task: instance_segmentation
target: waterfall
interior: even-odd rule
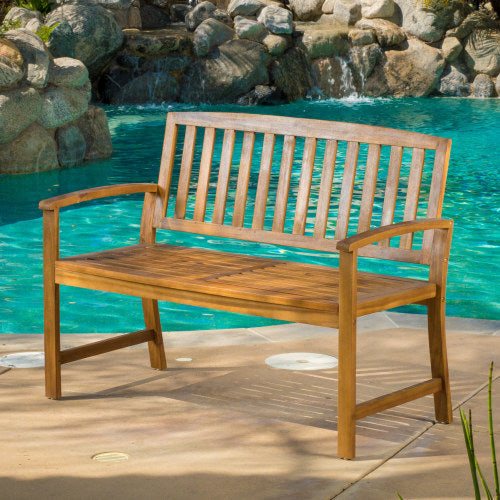
[[[325,98],[358,97],[350,59],[337,56],[333,57],[319,60],[313,64],[313,71],[316,77],[317,91]]]
[[[341,68],[341,72],[340,77],[342,85],[341,88],[343,95],[342,97],[347,97],[351,96],[356,97],[358,96],[354,82],[353,74],[348,60],[336,56]]]

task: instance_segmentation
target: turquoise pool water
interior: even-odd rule
[[[113,157],[107,161],[93,162],[80,167],[20,176],[0,176],[0,333],[38,333],[43,330],[41,213],[37,207],[40,199],[87,187],[126,182],[155,182],[157,177],[165,117],[168,110],[200,109],[275,114],[356,122],[413,130],[451,138],[453,142],[443,217],[456,219],[448,283],[447,315],[498,319],[500,314],[498,276],[500,231],[498,223],[500,116],[500,100],[435,98],[431,99],[354,99],[296,103],[273,107],[242,108],[235,106],[199,107],[178,105],[118,107],[107,107],[114,148]],[[61,217],[61,255],[66,255],[137,243],[142,196],[134,196],[94,202],[64,211]],[[62,331],[66,333],[105,332],[123,332],[142,328],[141,305],[139,299],[67,287],[61,290],[62,313]],[[278,323],[271,320],[173,304],[161,303],[163,330],[181,330],[240,327]],[[171,243],[220,246],[235,252],[253,252],[261,255],[331,264],[336,260],[319,253],[303,251],[293,253],[289,249],[187,235],[173,234],[162,239]],[[396,274],[425,277],[415,266],[397,265]],[[361,269],[373,270],[374,261],[364,260]],[[414,306],[404,311],[424,312],[423,308]]]

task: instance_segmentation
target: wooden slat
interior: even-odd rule
[[[412,158],[406,196],[403,221],[416,219],[419,200],[421,183],[424,163],[425,159],[425,150],[414,148],[412,154]],[[400,240],[400,248],[404,248],[411,249],[413,241],[413,232],[402,236]]]
[[[337,149],[338,142],[334,140],[326,140],[322,172],[319,191],[314,230],[313,235],[314,238],[323,238],[325,237],[331,198]]]
[[[343,175],[343,178],[339,203],[336,228],[335,235],[335,239],[341,240],[345,238],[347,234],[349,220],[351,209],[352,200],[359,149],[359,142],[349,142],[347,146],[346,156]]]
[[[273,134],[265,133],[263,143],[261,161],[259,173],[254,210],[252,226],[253,229],[262,229],[264,225],[265,215],[267,204],[268,193],[273,157],[275,141],[275,135]]]
[[[374,399],[365,402],[360,404],[356,405],[355,418],[357,420],[368,416],[388,409],[440,391],[442,387],[442,378],[433,378],[428,380]]]
[[[277,233],[269,231],[230,226],[216,225],[211,223],[169,218],[162,218],[158,226],[159,228],[185,232],[189,232],[212,236],[229,238],[303,248],[321,251],[338,253],[337,246],[339,240],[324,239],[315,239],[309,236],[297,235],[286,233]],[[421,250],[409,250],[390,247],[380,247],[376,245],[371,245],[357,250],[360,256],[406,262],[422,263],[423,256]]]
[[[174,165],[178,132],[178,126],[175,122],[175,115],[167,114],[167,117],[162,152],[158,182],[160,196],[157,200],[157,205],[155,211],[155,225],[160,218],[165,216],[167,210],[172,176]]]
[[[428,204],[426,218],[440,217],[442,209],[450,154],[451,144],[451,140],[447,139],[441,139],[441,143],[436,151],[435,156]],[[432,231],[425,231],[423,236],[422,249],[427,257],[431,250],[433,235]],[[430,260],[429,256],[426,260]]]
[[[283,146],[282,158],[280,167],[280,171],[276,197],[276,201],[273,222],[272,230],[278,232],[283,232],[284,228],[289,192],[292,169],[293,164],[296,139],[294,136],[285,136]]]
[[[369,230],[372,216],[374,199],[380,159],[381,146],[376,144],[370,144],[369,147],[363,185],[363,189],[360,208],[357,233]]]
[[[238,227],[242,227],[244,222],[246,207],[249,183],[253,153],[255,141],[255,133],[251,132],[245,132],[244,134],[241,155],[235,198],[232,225]]]
[[[169,114],[176,123],[186,125],[194,125],[202,127],[230,128],[241,131],[252,131],[258,133],[268,133],[286,135],[292,135],[304,137],[315,137],[319,139],[330,139],[342,141],[357,141],[362,143],[389,144],[405,147],[417,147],[425,149],[436,149],[442,138],[416,132],[352,123],[303,118],[296,118],[272,115],[254,115],[243,113],[195,112],[170,112]]]
[[[293,230],[293,234],[304,234],[305,229],[310,198],[310,193],[313,173],[316,150],[317,138],[306,138],[304,148],[303,158],[295,211]]]
[[[67,285],[141,297],[216,309],[270,318],[336,328],[338,324],[337,317],[331,310],[314,310],[286,305],[265,303],[265,301],[253,301],[190,291],[172,289],[151,285],[145,285],[135,282],[96,276],[64,270],[58,270],[57,275],[58,281]]]
[[[218,180],[212,222],[218,224],[223,224],[225,213],[231,166],[235,140],[235,130],[225,130],[224,134],[220,165],[218,175]]]
[[[196,126],[187,126],[186,129],[180,170],[177,191],[175,210],[175,217],[177,218],[184,219],[186,212],[187,203],[192,165],[194,155],[196,136]]]
[[[393,223],[396,204],[398,191],[400,172],[403,152],[403,148],[401,147],[392,146],[390,156],[384,199],[381,222],[381,226],[389,225]],[[379,241],[379,246],[390,246],[390,239]]]
[[[150,341],[154,339],[154,330],[150,330],[148,329],[130,333],[95,342],[61,351],[61,363],[63,364],[75,361],[100,354]]]
[[[205,129],[202,153],[199,170],[198,181],[193,219],[193,220],[200,221],[204,221],[205,217],[207,199],[213,155],[216,135],[216,128],[210,127]]]

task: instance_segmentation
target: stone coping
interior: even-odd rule
[[[257,327],[185,331],[174,331],[164,332],[164,340],[167,348],[193,347],[207,347],[258,344],[329,337],[338,330],[330,328],[297,323]],[[379,312],[358,318],[358,333],[396,328],[426,329],[426,315],[388,312]],[[447,317],[447,331],[473,334],[500,336],[500,321],[457,317]],[[13,334],[0,334],[0,349],[43,349],[43,334]],[[116,334],[102,333],[88,333],[84,334],[62,334],[62,348],[70,348],[83,342],[96,341]],[[145,349],[147,344],[141,344],[127,349]]]

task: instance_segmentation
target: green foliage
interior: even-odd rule
[[[3,22],[0,26],[0,37],[3,37],[7,31],[13,30],[21,27],[21,20],[17,19],[18,20],[14,20],[8,19]]]
[[[57,23],[52,26],[40,26],[36,32],[36,33],[42,40],[45,44],[48,41],[49,37],[52,32],[60,23]]]
[[[491,393],[492,389],[493,369],[493,361],[490,367],[488,387],[488,410],[489,432],[493,471],[495,486],[495,496],[493,496],[484,478],[475,454],[472,427],[472,415],[469,409],[469,419],[461,408],[460,412],[462,427],[469,462],[476,500],[481,500],[481,496],[479,486],[479,480],[488,500],[500,500],[500,493],[498,471],[497,467],[493,425]]]
[[[52,8],[50,0],[15,0],[16,6],[24,8],[29,10],[38,11],[42,14],[45,15],[50,12]]]

